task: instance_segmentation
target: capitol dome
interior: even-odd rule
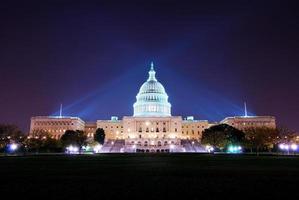
[[[154,67],[152,62],[151,64],[151,68],[149,72],[149,77],[145,83],[141,86],[139,92],[136,97],[136,101],[133,106],[134,108],[134,116],[155,117],[162,117],[171,116],[171,105],[168,101],[168,95],[167,95],[163,86],[160,82],[158,82],[155,76],[156,72],[154,71]]]

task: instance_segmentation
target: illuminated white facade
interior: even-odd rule
[[[154,116],[155,117],[164,117],[171,116],[171,105],[168,101],[168,95],[167,95],[163,86],[156,78],[153,63],[151,63],[151,68],[149,72],[149,76],[147,80],[141,87],[136,97],[136,101],[133,106],[134,108],[134,116],[137,117],[139,116],[144,117]]]
[[[141,86],[136,97],[136,101],[133,106],[134,112],[133,116],[125,116],[120,120],[115,116],[111,117],[111,120],[98,120],[95,122],[90,122],[86,123],[78,117],[32,117],[31,120],[30,134],[37,130],[44,130],[50,133],[53,137],[58,139],[67,130],[84,130],[88,137],[92,138],[97,128],[104,129],[106,136],[106,141],[101,152],[168,152],[172,151],[177,152],[195,152],[204,151],[199,145],[203,131],[213,125],[206,120],[196,120],[191,116],[184,119],[180,116],[171,116],[171,105],[168,100],[168,96],[162,84],[157,79],[153,64],[151,62],[148,78]],[[226,123],[237,128],[242,129],[249,126],[257,126],[262,125],[275,127],[275,117],[228,117],[221,121],[221,123]]]
[[[63,135],[66,130],[84,130],[85,126],[85,122],[81,119],[77,117],[61,116],[37,116],[31,118],[30,131],[30,133],[34,133],[35,131],[39,131],[41,130],[47,132],[53,136],[51,137],[58,139]]]

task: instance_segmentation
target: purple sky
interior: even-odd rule
[[[298,7],[295,1],[199,1],[125,1],[73,1],[69,0],[35,1],[25,1],[0,2],[0,123],[15,123],[25,131],[29,130],[30,116],[56,114],[62,102],[64,106],[64,114],[78,116],[87,121],[99,119],[108,119],[112,115],[123,116],[132,114],[135,97],[142,83],[146,80],[150,62],[154,60],[157,77],[166,88],[172,108],[173,115],[194,115],[196,119],[220,120],[227,116],[242,114],[243,101],[246,101],[251,114],[276,116],[279,124],[299,131],[299,28]]]

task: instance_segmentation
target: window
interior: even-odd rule
[[[175,128],[175,132],[177,132],[177,128]]]
[[[149,132],[149,128],[147,126],[146,131],[147,132]]]
[[[159,128],[157,126],[156,131],[157,132],[159,132]]]
[[[140,132],[142,132],[142,128],[140,126],[139,131]]]
[[[158,146],[161,146],[161,141],[158,141]]]

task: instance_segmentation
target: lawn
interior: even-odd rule
[[[4,194],[32,197],[70,198],[83,199],[91,198],[108,199],[120,198],[124,199],[149,198],[159,198],[168,199],[184,195],[184,199],[193,199],[223,197],[237,198],[254,197],[298,197],[299,173],[299,157],[265,156],[219,155],[184,154],[102,154],[98,155],[67,156],[63,155],[14,157],[0,157],[1,184],[0,191]]]

